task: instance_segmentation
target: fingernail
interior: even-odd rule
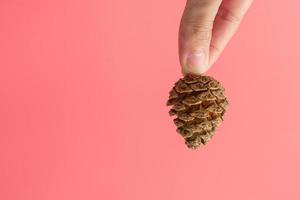
[[[199,50],[197,51],[192,53],[187,56],[187,67],[189,71],[189,72],[196,73],[202,73],[206,70],[206,66],[207,64],[205,52],[203,50]]]

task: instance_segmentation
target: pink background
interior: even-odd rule
[[[154,0],[150,1],[130,0],[53,0],[49,1],[29,0],[2,0],[0,4],[0,180],[0,200],[97,200],[101,199],[140,200],[180,200],[184,199],[239,200],[267,199],[278,200],[300,200],[300,131],[299,120],[300,102],[299,17],[299,1],[293,0],[278,1],[270,0],[255,1],[238,32],[215,65],[208,73],[222,82],[227,89],[230,105],[224,122],[213,139],[205,148],[195,151],[186,148],[181,137],[177,134],[165,104],[171,86],[181,76],[177,53],[177,30],[185,2],[177,0],[168,1]]]

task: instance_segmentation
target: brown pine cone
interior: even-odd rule
[[[213,136],[218,126],[222,123],[224,114],[227,108],[228,102],[224,93],[224,89],[218,81],[209,76],[187,74],[185,77],[177,81],[169,94],[169,98],[167,105],[172,107],[168,114],[178,116],[174,120],[174,122],[177,127],[177,132],[181,134],[184,137],[186,145],[190,148],[195,149],[202,145],[206,144]]]

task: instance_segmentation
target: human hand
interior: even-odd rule
[[[181,21],[179,31],[179,57],[183,74],[190,73],[200,74],[206,72],[217,59],[237,29],[243,17],[250,6],[253,0],[187,0],[184,12]]]

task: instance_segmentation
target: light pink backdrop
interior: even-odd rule
[[[272,0],[263,0],[255,2],[238,32],[214,67],[208,73],[222,82],[227,90],[230,106],[224,122],[214,138],[206,147],[197,151],[188,150],[177,133],[165,105],[169,89],[180,76],[179,64],[177,54],[177,35],[178,25],[185,2],[177,0],[168,1],[154,0],[149,1],[131,0],[53,0],[49,1],[29,0],[1,0],[0,8],[0,200],[7,200],[155,200],[209,199],[214,200],[267,200],[300,200],[300,128],[299,123],[300,99],[299,10],[300,2],[295,0],[276,1]]]

